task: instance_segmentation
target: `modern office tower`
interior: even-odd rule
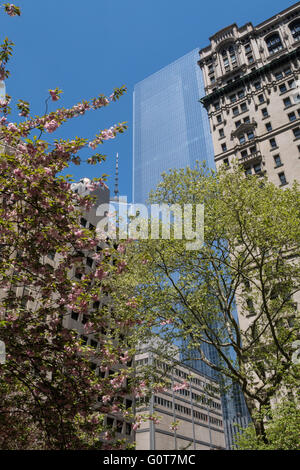
[[[233,159],[237,159],[244,165],[246,174],[255,174],[267,173],[269,180],[280,187],[292,184],[295,179],[300,180],[300,81],[298,81],[300,68],[300,1],[255,27],[251,22],[239,27],[235,23],[214,34],[210,39],[210,45],[200,50],[200,59],[199,64],[203,72],[205,85],[205,95],[201,100],[208,113],[214,148],[216,167],[223,163],[230,166]]]
[[[150,190],[154,190],[160,179],[161,173],[173,168],[193,167],[197,160],[206,162],[209,168],[215,168],[213,148],[207,113],[198,101],[205,93],[204,83],[202,73],[197,64],[199,57],[199,49],[197,48],[135,85],[134,89],[133,106],[134,111],[133,122],[133,202],[140,203],[146,203]],[[216,373],[201,361],[181,357],[183,362],[216,380]],[[232,398],[223,393],[222,400],[224,410],[231,410],[230,417],[234,417],[234,410],[238,407],[232,402]],[[213,363],[217,361],[216,353],[211,346],[203,345],[205,352]],[[246,409],[245,414],[245,421],[249,422],[249,416]],[[245,400],[240,392],[239,402]],[[232,440],[230,436],[225,438],[228,443]]]
[[[139,366],[154,366],[157,373],[161,373],[164,378],[169,378],[170,386],[163,390],[155,391],[148,401],[141,400],[137,405],[137,413],[147,413],[158,418],[158,422],[152,419],[141,423],[140,427],[136,432],[136,450],[143,450],[216,450],[225,449],[225,441],[221,399],[218,383],[208,376],[180,362],[179,354],[174,351],[174,358],[171,364],[169,358],[164,359],[161,355],[157,356],[156,349],[148,346],[139,351],[135,361],[138,374]]]
[[[206,161],[209,167],[214,167],[213,150],[209,129],[207,114],[199,102],[200,97],[204,95],[204,85],[201,71],[197,65],[199,48],[194,50],[135,85],[134,90],[133,107],[134,111],[133,120],[133,203],[145,203],[148,198],[149,192],[154,189],[161,179],[161,173],[173,168],[193,167],[196,160]]]

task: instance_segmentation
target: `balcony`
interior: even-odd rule
[[[257,151],[250,153],[246,156],[242,157],[239,158],[239,162],[243,164],[253,164],[258,163],[263,161],[263,159],[260,151]]]

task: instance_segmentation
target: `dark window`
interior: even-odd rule
[[[86,261],[87,266],[92,267],[93,263],[93,259],[89,257],[88,258],[87,256]]]
[[[220,109],[220,104],[219,103],[215,103],[214,106],[216,111]]]
[[[253,164],[253,168],[255,172],[256,173],[262,172],[261,171],[261,164],[259,163],[254,165]]]
[[[275,166],[278,167],[282,165],[281,158],[280,160],[280,155],[278,154],[276,155],[274,155],[273,158],[274,158]]]
[[[267,46],[270,54],[273,54],[283,49],[283,46],[280,37],[278,33],[274,33],[267,38],[266,39]]]
[[[88,318],[87,315],[84,314],[82,318],[82,324],[86,324],[88,322]]]
[[[253,131],[251,131],[247,133],[248,139],[251,140],[254,138],[254,134]]]
[[[88,340],[88,337],[84,335],[81,335],[81,338],[83,345],[86,345]]]
[[[71,314],[71,318],[76,321],[78,320],[79,314],[78,312],[72,311]]]
[[[232,103],[236,101],[237,99],[236,95],[232,95],[228,98],[230,98],[230,100]]]
[[[291,121],[291,122],[295,120],[296,120],[296,116],[294,112],[288,114],[289,121]]]
[[[241,157],[244,158],[246,158],[248,154],[247,151],[248,150],[243,150],[241,153]]]
[[[245,91],[244,90],[240,90],[238,93],[238,98],[241,99],[245,96]]]
[[[248,116],[246,117],[245,117],[243,121],[245,122],[243,123],[250,123],[250,117]]]
[[[255,315],[254,307],[253,302],[251,299],[247,299],[247,306],[249,310],[249,314],[251,315]]]
[[[249,64],[253,63],[254,61],[254,59],[252,55],[250,55],[249,54],[248,59]]]
[[[283,78],[283,74],[282,71],[278,71],[274,73],[275,79],[278,80],[282,79]]]
[[[223,159],[223,161],[224,165],[229,166],[229,162],[228,158],[227,158]]]
[[[252,170],[251,167],[249,167],[245,169],[245,173],[247,175],[245,176],[250,175],[252,174]]]
[[[250,148],[250,153],[253,154],[257,151],[257,149],[255,145],[251,147]]]
[[[293,132],[296,139],[299,139],[300,137],[300,129],[299,127],[294,129],[293,128]]]
[[[300,38],[300,20],[297,19],[289,25],[289,27],[291,31],[293,37],[297,42]]]
[[[86,227],[87,221],[86,219],[82,217],[80,220],[80,224],[84,227]]]
[[[291,68],[289,67],[286,69],[284,69],[284,74],[286,75],[290,75],[292,72]]]
[[[270,122],[266,124],[266,129],[269,133],[272,129],[272,126]]]
[[[224,129],[219,129],[219,133],[220,137],[224,137],[225,136],[224,131]]]
[[[247,110],[247,104],[246,103],[242,103],[241,106],[241,111],[243,112]]]
[[[222,149],[223,152],[227,151],[227,147],[226,143],[224,143],[221,145]]]
[[[215,77],[213,74],[210,78],[211,83],[215,83]]]
[[[291,104],[291,99],[288,97],[284,99],[283,102],[285,107],[287,107],[291,106],[292,102]]]
[[[292,80],[289,80],[288,83],[290,89],[294,89],[296,86],[295,82],[292,78]]]
[[[262,94],[258,95],[258,99],[260,103],[263,103],[265,101],[264,96],[265,95]]]
[[[218,123],[222,122],[222,116],[221,115],[217,115],[217,121]]]
[[[241,124],[241,121],[239,120],[235,122],[235,125],[237,129]]]
[[[268,112],[267,108],[264,108],[261,110],[263,117],[268,117]]]
[[[245,47],[245,52],[247,53],[251,52],[251,45],[250,44],[246,44]]]
[[[235,107],[231,110],[233,111],[233,115],[238,115],[239,114],[239,110],[238,107]]]
[[[95,349],[96,349],[98,344],[97,341],[92,339],[90,342],[90,346]]]
[[[283,172],[281,173],[279,173],[278,176],[280,180],[281,185],[283,185],[287,184],[286,177],[285,178],[285,173]]]
[[[255,82],[254,85],[255,89],[257,90],[261,89],[261,83],[259,82]]]
[[[245,135],[241,135],[239,138],[239,142],[240,144],[244,144],[246,140],[245,137]]]
[[[287,91],[287,88],[285,83],[284,83],[280,85],[279,88],[280,92],[283,93]]]
[[[271,138],[273,139],[269,139],[271,140],[269,141],[272,148],[276,148],[277,146],[277,144],[275,138]]]

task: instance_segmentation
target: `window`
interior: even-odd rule
[[[268,117],[268,112],[267,108],[264,108],[261,110],[263,117]]]
[[[241,124],[241,121],[239,120],[235,122],[235,125],[237,129]]]
[[[76,321],[78,321],[79,314],[78,312],[72,311],[71,314],[71,318]]]
[[[286,177],[285,178],[285,173],[283,172],[281,173],[278,174],[278,175],[280,182],[281,185],[283,185],[287,184]]]
[[[260,173],[261,171],[261,164],[259,163],[254,165],[253,166],[254,172],[256,173]]]
[[[251,167],[249,167],[245,169],[245,173],[247,175],[245,176],[250,175],[252,174],[252,170]]]
[[[265,95],[261,94],[259,96],[258,94],[258,99],[260,103],[262,103],[266,100],[264,100],[264,96]]]
[[[238,115],[239,114],[239,110],[238,107],[235,107],[231,110],[233,111],[233,115]]]
[[[255,89],[257,90],[261,89],[261,83],[259,82],[255,82],[254,85]]]
[[[93,259],[89,257],[88,258],[87,256],[86,261],[87,266],[92,267],[93,263]]]
[[[278,154],[273,156],[274,160],[275,166],[276,167],[282,166],[282,161],[281,163],[280,155]]]
[[[291,122],[295,120],[296,120],[296,116],[294,112],[288,114],[289,121],[291,121]]]
[[[283,46],[280,37],[278,33],[275,33],[266,38],[266,43],[270,54],[273,54],[283,49]]]
[[[251,45],[250,44],[246,44],[245,46],[245,50],[246,54],[251,52]]]
[[[249,310],[249,315],[255,315],[254,307],[253,302],[251,299],[247,299],[246,302],[247,302],[247,306]]]
[[[250,153],[252,154],[256,153],[257,149],[255,144],[254,146],[250,147]]]
[[[241,106],[241,110],[242,112],[247,111],[247,104],[246,103],[242,103]]]
[[[227,151],[227,147],[226,143],[223,143],[221,146],[223,152]]]
[[[252,140],[254,137],[254,132],[253,131],[249,131],[247,134],[249,140]]]
[[[290,80],[289,79],[288,84],[290,89],[294,89],[296,86],[294,79]]]
[[[214,68],[213,64],[209,64],[208,67],[209,74],[210,73],[212,73],[214,69]]]
[[[245,96],[245,91],[244,90],[240,90],[238,93],[238,98],[241,99]]]
[[[270,142],[271,148],[276,148],[277,146],[277,144],[275,138],[271,138],[269,142]]]
[[[210,78],[211,83],[215,83],[215,77],[213,74]]]
[[[86,219],[82,217],[80,220],[80,224],[84,227],[86,227],[87,223],[87,220]]]
[[[220,104],[221,103],[217,102],[215,104],[214,102],[214,107],[216,111],[220,109]]]
[[[293,128],[293,132],[296,139],[299,139],[300,137],[300,129],[299,127],[294,129]]]
[[[222,129],[219,129],[219,133],[220,137],[221,138],[225,136],[223,127]]]
[[[241,153],[241,157],[244,158],[246,158],[248,155],[247,150],[243,150]]]
[[[287,91],[287,88],[285,83],[281,84],[279,87],[280,93],[283,93]]]
[[[278,71],[274,73],[274,76],[276,80],[279,80],[283,78],[283,75],[282,71]]]
[[[250,117],[248,116],[243,119],[244,123],[250,123]]]
[[[88,337],[84,335],[81,335],[81,338],[83,345],[86,345],[88,340]]]
[[[293,37],[295,41],[298,41],[300,38],[300,20],[297,19],[289,25],[289,27],[291,31]]]
[[[286,76],[291,74],[292,72],[291,68],[289,67],[285,69],[284,68],[284,73]]]
[[[248,58],[248,63],[250,64],[254,62],[254,59],[252,55],[249,55]]]
[[[286,97],[283,101],[285,107],[290,107],[292,105],[291,100],[289,97],[287,99]]]
[[[266,128],[267,132],[270,132],[272,130],[272,126],[270,122],[266,124]]]
[[[223,159],[223,164],[227,166],[229,166],[229,162],[228,158],[224,158],[226,159]]]
[[[90,344],[91,347],[95,349],[97,348],[98,342],[95,340],[91,339]]]
[[[229,97],[231,102],[233,103],[234,102],[237,100],[235,93],[234,95],[232,95]]]
[[[240,144],[244,144],[246,140],[245,137],[245,135],[241,135],[239,138],[239,142]]]
[[[220,123],[222,122],[222,117],[223,116],[219,115],[217,117],[217,122]]]

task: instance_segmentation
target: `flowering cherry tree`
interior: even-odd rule
[[[134,309],[123,309],[121,314],[106,307],[92,308],[109,289],[111,281],[121,275],[126,268],[123,250],[108,246],[101,256],[97,251],[100,242],[96,233],[79,225],[80,211],[89,209],[93,203],[92,197],[73,193],[70,180],[58,175],[72,163],[80,164],[81,159],[78,152],[85,147],[94,150],[108,139],[113,139],[127,128],[125,123],[119,123],[101,131],[91,140],[79,137],[72,139],[58,139],[51,145],[46,137],[69,120],[110,105],[119,99],[126,91],[125,86],[114,90],[110,96],[100,95],[90,100],[84,100],[68,109],[60,108],[50,112],[47,107],[59,100],[61,92],[58,88],[50,89],[45,115],[32,117],[29,103],[22,100],[18,102],[20,122],[10,122],[10,98],[7,94],[0,104],[0,203],[0,299],[0,338],[6,345],[6,363],[0,365],[0,449],[62,449],[123,448],[127,444],[115,436],[116,432],[105,425],[105,416],[109,413],[117,413],[130,423],[132,411],[123,406],[123,398],[134,391],[138,393],[139,385],[131,376],[130,362],[134,351],[130,342],[130,329],[134,324]],[[76,331],[66,329],[64,320],[72,311],[86,315],[85,333],[94,335],[98,342],[97,349],[85,345]],[[6,38],[0,48],[0,72],[2,80],[8,77],[7,63],[12,53],[13,43]],[[82,269],[83,257],[87,254],[93,258],[95,268],[83,273],[81,280],[71,275],[77,268]],[[20,16],[20,9],[12,4],[3,4],[4,9],[10,17]],[[105,156],[99,153],[93,153],[87,161],[91,164],[101,163]],[[92,183],[93,188],[104,183],[102,178],[96,178]],[[91,363],[97,364],[97,373],[91,367]],[[109,370],[116,371],[108,376],[104,372]],[[134,299],[124,299],[134,304]],[[55,257],[55,263],[48,262]]]

